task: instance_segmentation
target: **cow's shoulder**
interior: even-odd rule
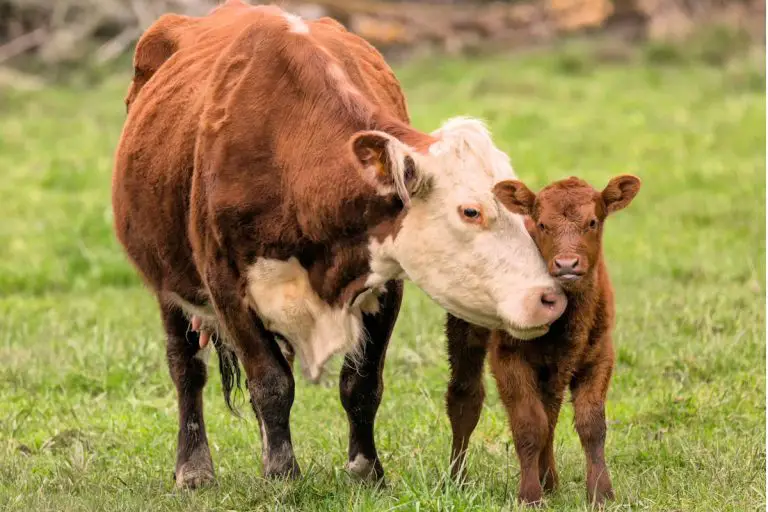
[[[375,103],[395,117],[405,122],[409,122],[409,115],[401,86],[393,71],[382,55],[376,48],[363,38],[347,30],[338,22],[329,18],[322,18],[311,22],[312,32],[319,42],[331,52],[337,60],[341,62],[347,70],[351,78],[356,78],[365,82],[356,84],[363,90],[370,92],[368,100]],[[359,70],[359,77],[349,71],[352,66]]]

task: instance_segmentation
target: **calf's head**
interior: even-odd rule
[[[363,176],[381,195],[397,194],[405,205],[395,223],[397,227],[384,237],[371,241],[372,283],[387,278],[406,277],[413,281],[441,306],[455,316],[484,327],[506,330],[518,338],[529,339],[541,336],[564,311],[567,300],[556,282],[549,274],[539,252],[525,227],[522,216],[514,214],[502,206],[494,194],[494,183],[515,177],[507,156],[495,147],[487,130],[478,120],[460,118],[449,121],[418,149],[382,132],[362,132],[353,136],[352,147]]]
[[[573,177],[550,184],[536,195],[521,182],[513,180],[504,181],[496,185],[496,194],[511,211],[527,216],[526,223],[547,264],[549,274],[558,280],[566,290],[576,289],[591,276],[601,255],[601,247],[604,222],[607,216],[628,206],[640,189],[641,183],[637,176],[623,175],[612,179],[602,192],[598,192],[583,180]]]

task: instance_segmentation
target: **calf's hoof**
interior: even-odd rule
[[[532,486],[528,488],[521,488],[518,497],[518,502],[523,505],[531,507],[537,507],[542,505],[542,489],[540,485],[535,487]]]
[[[544,476],[542,485],[544,492],[553,492],[558,488],[559,484],[559,478],[556,472],[552,470],[548,470]]]
[[[614,499],[614,494],[611,482],[606,472],[602,472],[596,477],[588,477],[587,482],[587,497],[590,503],[596,505],[601,505],[606,501]]]
[[[354,458],[346,463],[345,468],[350,475],[363,482],[376,484],[380,485],[384,485],[384,473],[382,465],[378,459],[370,460],[361,454],[357,454]]]
[[[599,489],[594,492],[588,489],[587,493],[587,497],[590,503],[591,504],[599,507],[605,504],[606,501],[610,501],[614,500],[615,496],[612,488],[608,487],[609,488],[601,490]]]

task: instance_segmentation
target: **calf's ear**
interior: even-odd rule
[[[413,150],[396,138],[384,132],[376,131],[361,131],[352,136],[351,145],[354,156],[359,165],[360,175],[382,195],[390,195],[397,194],[407,207],[410,203],[410,198],[423,191],[426,178],[425,173],[417,166]]]
[[[515,180],[506,180],[496,184],[493,189],[494,194],[498,199],[507,209],[513,213],[524,215],[531,215],[536,197],[534,193],[528,189],[526,185],[519,181]]]
[[[602,199],[606,207],[607,214],[618,211],[627,207],[639,191],[641,184],[640,179],[632,175],[621,175],[611,179],[601,194]]]

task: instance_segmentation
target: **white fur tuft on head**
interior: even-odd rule
[[[434,155],[450,153],[461,161],[466,161],[471,156],[482,163],[482,170],[492,178],[505,178],[509,176],[512,169],[508,155],[496,147],[493,142],[490,131],[482,120],[469,117],[460,116],[449,119],[437,130],[431,134],[440,140],[430,147],[430,153]]]

